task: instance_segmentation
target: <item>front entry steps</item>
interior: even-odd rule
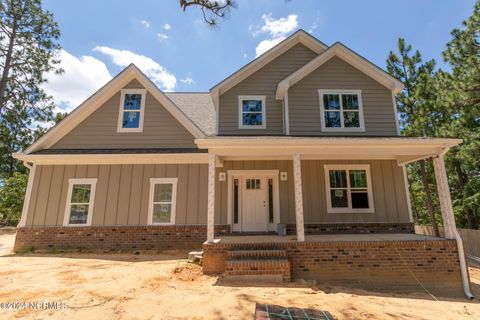
[[[227,280],[251,281],[278,281],[289,282],[291,277],[290,272],[290,263],[284,250],[263,249],[261,250],[232,250],[228,251],[228,258],[225,262],[225,270],[223,274]]]

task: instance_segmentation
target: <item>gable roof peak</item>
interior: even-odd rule
[[[283,99],[289,88],[298,82],[309,74],[334,57],[338,57],[365,74],[396,93],[403,89],[404,84],[381,68],[376,65],[338,41],[331,46],[305,65],[278,83],[276,93],[276,99]]]

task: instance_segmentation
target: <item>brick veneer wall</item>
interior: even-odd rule
[[[443,240],[379,241],[365,241],[305,242],[237,244],[226,244],[221,242],[214,244],[203,244],[204,256],[203,269],[205,274],[219,274],[224,272],[228,250],[280,249],[286,251],[291,265],[291,274],[292,278],[310,279],[325,282],[336,283],[334,282],[345,283],[356,282],[395,285],[411,285],[418,286],[415,277],[427,287],[450,287],[461,288],[460,269],[456,244],[455,240]]]
[[[305,224],[304,229],[306,234],[338,234],[342,233],[351,234],[378,233],[415,233],[414,227],[414,223],[332,223],[330,224]],[[287,234],[292,235],[296,234],[296,224],[287,224]]]
[[[205,225],[173,225],[169,226],[109,226],[69,227],[18,227],[14,246],[14,250],[18,250],[29,247],[36,249],[58,248],[67,249],[95,249],[118,250],[155,250],[178,249],[192,249],[201,248],[202,243],[206,240],[207,231]],[[230,234],[230,227],[227,225],[219,225],[215,227],[215,233],[219,235]]]

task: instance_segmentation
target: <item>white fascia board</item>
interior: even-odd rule
[[[134,78],[134,74],[133,65],[130,65],[122,71],[115,77],[96,92],[76,108],[61,121],[50,129],[40,138],[27,148],[24,152],[28,154],[41,149],[46,149],[50,147],[69,132],[92,113],[101,105],[110,99],[113,95]]]
[[[277,84],[276,99],[283,99],[288,89],[309,74],[335,56],[340,58],[394,92],[397,93],[404,88],[404,84],[367,60],[340,43],[336,43],[304,66],[281,81]]]
[[[137,79],[145,88],[150,93],[196,138],[202,138],[206,136],[166,95],[161,92],[159,88],[138,69],[135,65],[131,64],[123,70],[109,82],[100,89],[75,109],[64,119],[45,134],[28,148],[25,151],[26,155],[41,149],[48,149],[95,111],[132,80]]]
[[[251,75],[267,64],[275,59],[298,43],[301,43],[316,53],[319,54],[327,49],[328,47],[303,30],[300,30],[295,33],[266,52],[257,58],[210,89],[214,103],[217,101],[219,96],[239,83],[243,80]]]
[[[30,154],[16,153],[11,155],[16,159],[33,163],[36,165],[65,165],[106,164],[166,164],[204,164],[208,163],[208,153],[183,153],[161,154],[74,154]]]
[[[269,147],[305,146],[338,146],[340,147],[362,145],[381,146],[403,146],[407,147],[412,146],[452,147],[462,143],[462,139],[440,138],[420,138],[388,137],[356,137],[352,138],[346,137],[267,137],[263,136],[251,137],[242,137],[222,137],[202,139],[196,139],[195,142],[199,148],[226,147],[258,147],[262,148]]]

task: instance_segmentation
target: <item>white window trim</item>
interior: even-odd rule
[[[177,199],[177,186],[178,178],[150,178],[150,193],[149,198],[148,221],[148,225],[171,225],[175,224],[176,205]],[[170,222],[164,223],[153,223],[153,206],[154,186],[157,184],[172,184],[172,196],[171,213]]]
[[[117,127],[117,133],[134,132],[143,132],[144,117],[145,111],[146,89],[121,89],[121,96],[119,108],[119,113]],[[141,105],[140,110],[126,110],[128,111],[139,112],[140,116],[139,127],[137,128],[124,128],[122,127],[124,107],[125,94],[141,94]]]
[[[259,96],[241,95],[243,96],[238,96],[238,103],[239,119],[238,123],[239,125],[239,129],[265,129],[266,127],[266,96]],[[243,125],[243,123],[242,118],[243,120],[242,102],[245,100],[261,100],[262,102],[262,125]]]
[[[324,165],[325,178],[326,190],[325,195],[326,193],[327,213],[374,213],[373,191],[372,187],[370,169],[370,165],[366,164],[361,164],[357,165]],[[347,170],[347,192],[348,208],[332,208],[330,191],[331,189],[330,185],[329,172],[331,170]],[[350,183],[349,170],[365,170],[367,178],[367,190],[368,194],[369,208],[352,208],[351,191]]]
[[[320,113],[321,127],[322,131],[327,132],[339,132],[337,131],[346,132],[365,132],[365,127],[363,109],[362,98],[362,94],[361,90],[351,90],[329,89],[319,89]],[[355,94],[358,96],[359,106],[358,113],[359,111],[359,121],[360,127],[356,128],[348,128],[344,127],[344,114],[342,98],[340,97],[340,114],[341,128],[330,128],[325,126],[324,112],[329,111],[324,109],[323,94],[336,94],[340,95],[345,94]]]
[[[69,179],[68,186],[67,198],[64,217],[64,221],[63,226],[70,226],[74,227],[83,226],[90,226],[92,222],[92,218],[94,205],[95,193],[96,188],[97,178],[73,178]],[[87,222],[84,224],[69,224],[70,217],[71,205],[71,201],[73,186],[78,184],[90,184],[91,188],[89,202],[89,207],[87,215]]]

